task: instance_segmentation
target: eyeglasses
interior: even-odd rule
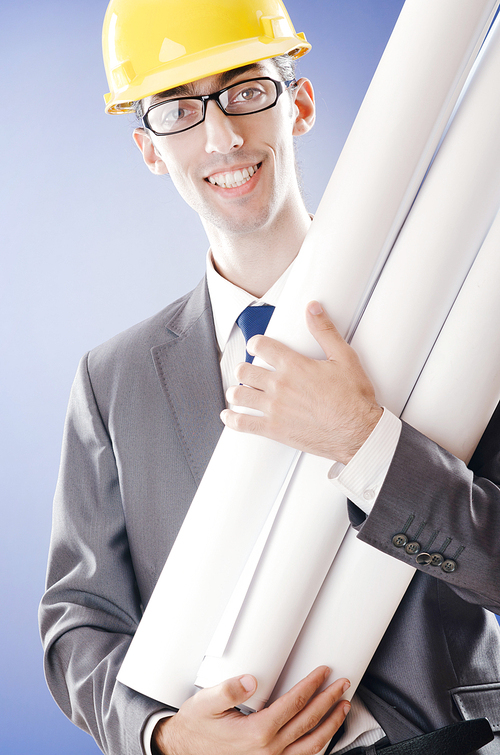
[[[226,116],[241,116],[259,112],[269,109],[275,106],[280,95],[291,86],[295,84],[296,80],[282,81],[276,81],[268,77],[263,77],[241,81],[211,94],[186,97],[180,97],[163,101],[151,106],[142,119],[144,126],[158,136],[164,136],[182,132],[192,128],[203,122],[206,116],[207,104],[210,100],[214,100]]]

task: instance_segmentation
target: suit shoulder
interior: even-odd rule
[[[153,347],[164,343],[182,334],[183,330],[188,329],[191,323],[203,314],[210,305],[205,282],[203,279],[194,290],[182,296],[154,315],[130,327],[91,350],[88,355],[89,370],[93,373],[119,366],[126,367],[150,352]]]

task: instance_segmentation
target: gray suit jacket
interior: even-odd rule
[[[56,493],[47,585],[40,612],[47,681],[60,707],[76,724],[90,732],[104,752],[116,755],[137,755],[142,752],[141,731],[150,714],[165,707],[117,683],[115,677],[223,427],[218,415],[224,404],[212,315],[204,280],[194,291],[145,321],[90,352],[81,362],[72,391],[65,430],[60,474]],[[463,545],[456,571],[448,575],[438,567],[421,566],[366,673],[360,695],[394,742],[466,717],[486,715],[500,733],[500,635],[495,617],[481,606],[500,612],[500,492],[494,483],[476,478],[461,463],[406,425],[391,468],[373,512],[366,520],[353,505],[350,512],[362,539],[397,558],[416,562],[391,540],[412,515],[411,536],[422,525],[421,543],[436,530],[435,550],[448,538],[453,539],[444,555],[451,556]],[[499,443],[489,438],[482,465],[490,478],[500,483]],[[500,755],[500,737],[483,752]]]

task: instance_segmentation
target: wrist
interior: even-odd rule
[[[346,447],[343,458],[336,459],[345,465],[350,462],[368,439],[378,424],[383,414],[383,408],[375,404],[370,407],[368,412],[363,416],[362,420],[352,434]]]
[[[158,721],[154,728],[151,738],[151,751],[152,755],[172,755],[172,754],[166,743],[166,728],[172,717],[165,717]]]

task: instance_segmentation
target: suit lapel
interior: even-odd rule
[[[223,427],[219,414],[225,406],[211,306],[205,280],[203,280],[187,299],[182,301],[167,324],[171,337],[169,341],[151,350],[157,373],[164,393],[171,407],[179,440],[196,483],[200,482]]]

